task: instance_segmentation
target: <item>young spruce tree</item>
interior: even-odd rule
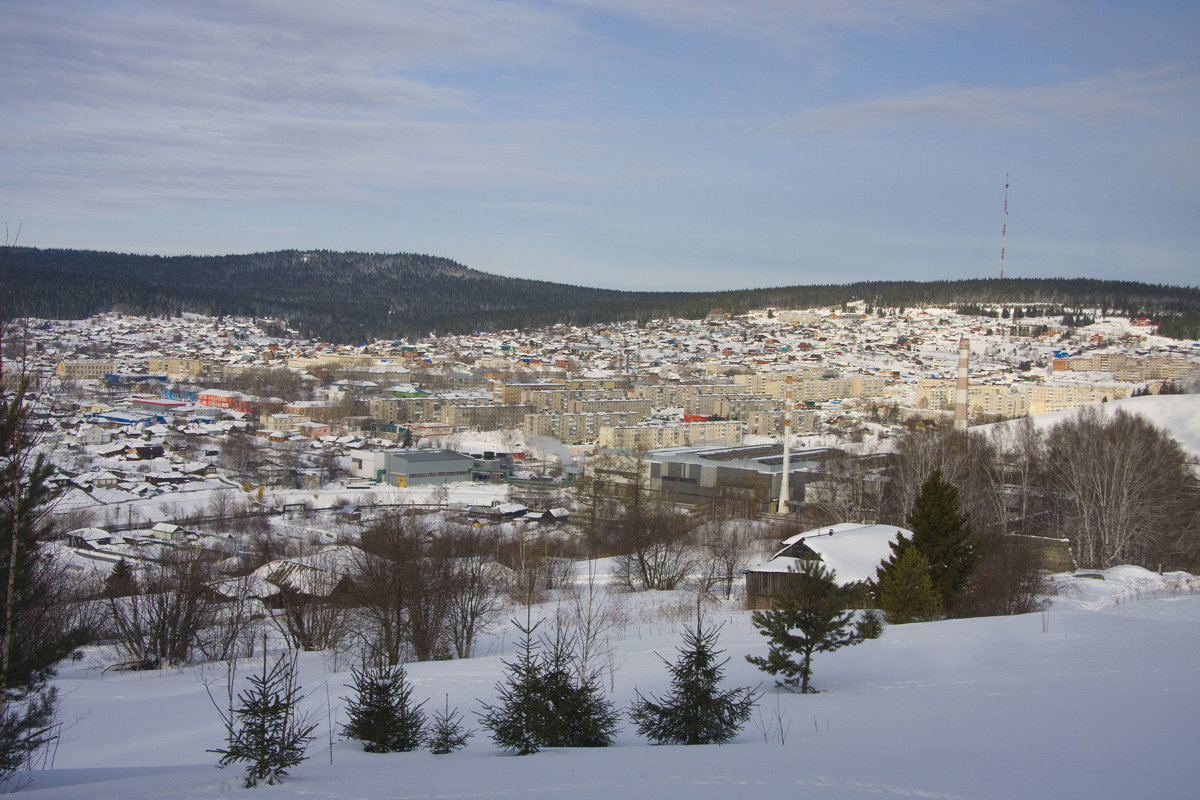
[[[540,661],[544,699],[552,710],[541,736],[544,746],[565,747],[606,747],[611,743],[617,729],[618,714],[605,694],[597,673],[580,674],[576,649],[577,637],[565,636],[560,633],[553,641],[544,642]]]
[[[836,582],[834,572],[817,560],[801,560],[798,568],[790,572],[784,589],[772,597],[773,608],[752,612],[752,624],[770,641],[767,657],[747,656],[747,660],[770,674],[784,676],[776,685],[803,693],[815,692],[810,685],[813,655],[818,652],[830,652],[845,646],[857,644],[867,638],[868,633],[855,623],[853,611],[847,609],[846,600]]]
[[[519,658],[512,662],[505,662],[506,680],[496,685],[499,701],[496,705],[484,704],[480,718],[482,725],[491,732],[493,741],[501,748],[522,755],[534,753],[545,747],[602,747],[610,745],[616,733],[618,715],[605,695],[596,674],[579,674],[573,637],[560,637],[549,643],[534,644],[533,633],[540,623],[531,626],[514,623],[522,635]]]
[[[427,741],[430,752],[436,755],[451,753],[461,749],[466,746],[467,740],[473,735],[474,731],[463,727],[461,714],[455,709],[450,708],[447,695],[443,710],[433,712]]]
[[[915,546],[909,545],[891,568],[882,572],[878,584],[879,606],[889,624],[902,624],[937,619],[939,612],[939,602],[934,590],[928,561]]]
[[[262,672],[249,677],[250,686],[238,694],[239,705],[231,710],[232,719],[225,719],[230,737],[226,748],[212,750],[220,755],[219,765],[223,767],[238,762],[247,763],[243,786],[250,788],[263,781],[270,785],[280,782],[290,769],[306,759],[305,751],[317,725],[298,710],[302,690],[297,682],[295,652],[281,654],[269,668],[264,646]]]
[[[480,719],[481,724],[490,731],[493,740],[500,748],[521,755],[536,753],[542,746],[541,732],[552,712],[545,700],[540,666],[534,646],[533,633],[538,624],[522,626],[514,621],[514,625],[522,635],[519,654],[516,660],[502,662],[506,669],[504,681],[497,684],[498,701],[496,705],[483,704]]]
[[[695,627],[685,629],[678,659],[673,664],[663,659],[671,674],[672,690],[662,699],[644,697],[638,692],[629,712],[639,734],[657,744],[721,744],[733,738],[747,722],[759,697],[757,688],[742,687],[728,690],[720,689],[728,659],[719,659],[724,651],[716,648],[720,627],[706,631],[699,616]]]
[[[374,669],[352,670],[354,697],[344,698],[349,721],[343,725],[343,732],[349,738],[362,741],[365,752],[381,753],[414,751],[425,743],[426,719],[422,709],[424,702],[413,703],[413,688],[402,665]]]

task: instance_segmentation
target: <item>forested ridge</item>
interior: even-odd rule
[[[427,334],[533,327],[557,323],[586,324],[667,317],[700,318],[715,312],[740,313],[765,307],[835,307],[860,299],[874,308],[896,309],[929,305],[1052,303],[1066,309],[1105,309],[1122,314],[1151,316],[1165,326],[1164,333],[1192,338],[1200,316],[1200,289],[1094,279],[992,279],[949,281],[891,281],[762,288],[715,292],[626,292],[492,275],[437,256],[408,253],[393,254],[294,250],[225,256],[150,256],[96,251],[7,247],[0,258],[0,291],[6,315],[77,319],[112,310],[136,314],[176,314],[183,312],[280,318],[308,334],[340,343]]]

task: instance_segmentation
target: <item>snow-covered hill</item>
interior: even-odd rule
[[[1200,394],[1184,394],[1180,395],[1154,395],[1132,398],[1124,398],[1093,406],[1102,413],[1112,413],[1115,408],[1138,416],[1164,430],[1177,440],[1186,453],[1193,459],[1200,458]],[[1046,430],[1061,421],[1075,417],[1081,412],[1077,408],[1035,416],[1029,418],[1038,429]],[[995,425],[1012,425],[1015,421],[995,423]],[[981,426],[980,431],[993,426]]]
[[[238,771],[217,769],[209,749],[222,745],[222,727],[203,686],[223,673],[213,666],[152,673],[106,673],[100,651],[62,669],[64,735],[51,770],[31,772],[21,796],[32,798],[452,798],[720,798],[782,797],[1067,798],[1192,797],[1200,689],[1200,581],[1180,574],[1164,576],[1125,566],[1104,573],[1104,580],[1061,577],[1060,595],[1045,614],[893,626],[878,640],[816,657],[814,681],[821,694],[802,696],[780,692],[742,657],[766,649],[743,610],[713,609],[712,618],[725,621],[720,640],[729,655],[728,680],[742,685],[764,682],[759,717],[730,745],[698,747],[650,747],[626,723],[614,747],[597,750],[553,750],[523,757],[504,755],[479,731],[465,751],[440,757],[424,753],[371,755],[349,741],[327,741],[327,712],[337,729],[348,666],[318,652],[302,655],[302,681],[323,726],[305,761],[282,786],[242,790]],[[669,681],[656,652],[672,658],[691,599],[661,594],[612,597],[626,621],[616,651],[613,691],[618,705],[627,706],[635,688],[661,694]],[[514,637],[505,630],[485,641],[480,659],[408,665],[418,693],[440,706],[445,696],[472,719],[481,702],[491,700]]]

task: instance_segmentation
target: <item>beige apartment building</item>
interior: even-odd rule
[[[1133,386],[1117,384],[1028,384],[1006,385],[972,384],[968,392],[968,408],[971,415],[1001,416],[1007,418],[1042,414],[1090,405],[1106,399],[1112,400],[1131,396]],[[948,410],[954,407],[955,380],[928,378],[918,381],[916,397],[917,407],[933,410]]]
[[[882,397],[885,393],[886,381],[882,376],[868,375],[859,375],[824,377],[815,370],[803,370],[792,374],[791,391],[794,400],[828,401],[833,399]],[[785,398],[788,386],[787,375],[771,373],[738,376],[735,380],[751,394],[765,394],[781,399]]]
[[[615,401],[622,402],[630,400],[627,391],[622,389],[568,388],[555,387],[547,389],[544,384],[522,385],[512,402],[528,405],[540,412],[567,412],[574,411],[573,404],[579,401]],[[511,393],[503,393],[502,396],[514,397]]]
[[[1170,354],[1160,354],[1144,357],[1132,356],[1122,353],[1105,352],[1067,359],[1054,359],[1053,368],[1057,371],[1106,371],[1115,373],[1116,380],[1123,381],[1139,382],[1151,380],[1172,380],[1200,371],[1200,363],[1190,362],[1184,355]]]
[[[872,398],[884,396],[886,382],[884,378],[877,376],[856,376],[847,377],[805,379],[793,383],[793,398],[800,401],[810,400],[818,402],[847,398]],[[780,380],[774,394],[779,397],[783,397],[786,390],[786,384]]]
[[[519,404],[505,405],[449,405],[444,407],[442,421],[457,430],[473,430],[488,431],[504,429],[508,430],[519,429],[523,424],[527,415],[532,411],[529,406]]]
[[[927,408],[931,410],[944,410],[954,408],[956,383],[953,379],[931,378],[918,379],[915,402],[917,408]]]
[[[60,379],[69,380],[102,380],[105,375],[115,372],[115,365],[113,360],[75,360],[60,362],[56,368],[56,374]]]
[[[369,398],[368,404],[370,417],[388,422],[399,423],[426,421],[441,421],[443,406],[445,402],[442,398],[435,396],[412,397],[381,396]]]
[[[1078,385],[1038,385],[1030,386],[1028,393],[1029,415],[1038,415],[1077,408],[1108,400],[1131,397],[1133,386],[1117,384],[1101,385],[1084,384]]]
[[[312,418],[306,415],[289,413],[262,413],[259,419],[259,423],[264,429],[283,432],[290,432],[296,430],[299,425],[312,422]]]
[[[500,404],[507,404],[528,403],[528,393],[535,392],[561,390],[565,388],[561,383],[548,383],[544,382],[528,383],[514,383],[498,381],[492,385],[493,402]]]
[[[649,400],[630,398],[597,398],[593,399],[578,399],[571,401],[567,410],[572,413],[620,412],[634,414],[638,414],[643,417],[649,416],[652,411],[652,404]]]
[[[633,397],[640,399],[649,400],[655,408],[675,408],[680,407],[686,410],[695,407],[696,399],[701,395],[734,395],[744,393],[744,387],[731,383],[729,384],[648,384],[638,385],[633,388]]]
[[[148,370],[151,375],[164,375],[170,380],[189,380],[220,377],[223,371],[221,363],[215,362],[210,359],[158,356],[148,356]]]
[[[599,435],[599,446],[608,449],[644,450],[697,446],[703,444],[733,445],[742,443],[745,424],[735,421],[708,421],[706,422],[682,423],[657,426],[626,426],[601,428]]]
[[[731,419],[748,420],[752,412],[782,410],[784,402],[772,396],[763,394],[745,394],[743,395],[701,395],[696,398],[694,410],[687,412],[705,416],[719,416]]]
[[[996,386],[972,387],[968,394],[968,405],[969,413],[974,416],[982,415],[1009,418],[1023,417],[1029,415],[1029,405],[1027,395],[1021,392],[1010,391],[1008,387]],[[983,388],[990,391],[977,391]]]
[[[735,384],[745,387],[746,391],[753,394],[768,394],[774,396],[783,396],[779,392],[778,385],[785,383],[788,376],[777,373],[751,373],[734,377]],[[811,368],[799,368],[789,373],[794,383],[800,380],[821,378],[822,370]]]
[[[784,411],[780,410],[753,411],[747,418],[747,431],[750,435],[767,436],[782,436]],[[792,435],[802,435],[816,432],[819,416],[818,412],[806,411],[792,411]]]
[[[627,412],[599,412],[597,413],[538,413],[525,415],[524,431],[526,436],[547,436],[568,445],[580,445],[598,441],[601,428],[633,426],[645,419],[643,414]]]

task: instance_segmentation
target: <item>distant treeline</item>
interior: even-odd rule
[[[177,315],[183,312],[277,318],[305,334],[334,342],[413,338],[431,334],[540,327],[558,323],[581,325],[672,317],[698,319],[718,312],[737,314],[761,308],[839,307],[862,300],[873,310],[897,311],[931,305],[980,310],[1001,305],[1018,319],[1035,305],[1053,304],[1059,314],[1083,321],[1082,311],[1095,309],[1128,316],[1147,316],[1161,323],[1163,334],[1195,339],[1200,319],[1200,289],[1093,279],[1033,279],[866,282],[708,292],[627,292],[497,276],[471,269],[445,258],[419,254],[342,253],[327,251],[290,251],[220,256],[147,256],[94,251],[8,247],[0,251],[0,296],[5,316],[79,319],[110,310],[140,315]]]

